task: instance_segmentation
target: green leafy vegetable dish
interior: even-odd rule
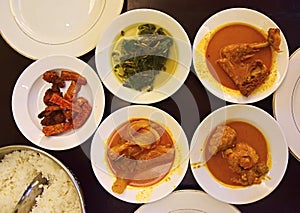
[[[176,46],[174,40],[166,30],[155,24],[146,23],[135,25],[121,31],[114,44],[112,52],[112,60],[113,70],[117,78],[122,82],[123,86],[140,91],[152,91],[154,87],[160,86],[170,78],[175,71],[177,64],[177,55]]]

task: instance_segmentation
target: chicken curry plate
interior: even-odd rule
[[[269,170],[270,159],[267,142],[262,132],[253,125],[243,121],[230,121],[226,123],[218,125],[209,136],[206,142],[205,153],[206,164],[208,169],[216,179],[225,184],[233,186],[248,186],[254,184],[259,184],[265,177]]]
[[[120,125],[112,134],[108,140],[108,144],[107,157],[109,166],[116,177],[116,179],[112,187],[113,192],[120,194],[126,189],[127,185],[139,187],[143,187],[152,185],[163,179],[169,172],[173,165],[175,157],[175,149],[173,140],[167,129],[160,124],[151,120],[142,118],[134,118]]]
[[[278,28],[269,28],[267,35],[261,31],[249,25],[241,23],[233,23],[225,26],[216,31],[210,40],[207,47],[206,56],[208,69],[216,80],[226,87],[240,91],[243,96],[248,96],[257,88],[262,85],[270,74],[276,52],[280,51],[279,47],[281,42],[280,31]]]

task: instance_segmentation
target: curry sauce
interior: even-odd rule
[[[143,187],[152,185],[163,179],[169,172],[173,165],[175,158],[175,149],[173,140],[166,128],[159,124],[148,119],[140,118],[133,118],[117,127],[110,137],[108,143],[107,157],[109,166],[118,179],[126,180],[119,182],[126,185]],[[118,184],[117,181],[114,183]]]
[[[259,30],[252,26],[246,24],[240,23],[231,23],[231,24],[223,26],[214,33],[208,44],[206,51],[207,66],[210,72],[215,79],[224,86],[233,89],[237,90],[237,87],[231,79],[217,63],[217,61],[220,57],[220,50],[224,47],[231,44],[246,43],[262,42],[266,40],[266,37],[263,32]],[[273,60],[272,59],[272,47],[266,47],[255,53],[252,59],[260,59],[267,67],[269,69],[271,68]]]
[[[260,164],[268,165],[270,160],[268,149],[267,141],[262,132],[251,124],[243,121],[230,121],[225,124],[229,126],[235,130],[237,136],[234,144],[245,144],[253,148],[256,152],[259,158],[257,163]],[[237,183],[234,179],[239,179],[242,173],[237,173],[232,170],[228,161],[224,155],[226,155],[227,150],[221,151],[211,156],[208,144],[213,134],[208,137],[205,148],[205,153],[206,165],[208,169],[215,178],[222,183],[227,184],[233,186],[241,186],[244,184]]]

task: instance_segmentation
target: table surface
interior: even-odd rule
[[[186,31],[192,43],[198,30],[205,20],[215,13],[224,9],[235,7],[245,7],[257,10],[269,16],[281,29],[284,33],[288,43],[290,55],[300,46],[300,1],[296,0],[283,1],[283,0],[264,1],[254,0],[249,1],[233,0],[221,1],[189,0],[125,0],[122,12],[137,8],[151,8],[160,10],[174,17],[183,27]],[[92,136],[82,145],[72,149],[64,151],[46,151],[57,158],[69,168],[77,178],[83,191],[87,212],[99,212],[104,209],[107,212],[134,212],[141,204],[126,203],[113,197],[98,182],[92,170],[89,157],[89,152]],[[180,123],[184,123],[183,127],[189,140],[190,140],[198,124],[210,113],[214,110],[229,104],[219,99],[206,91],[196,76],[191,67],[191,71],[183,87],[171,97],[158,103],[151,104],[169,113]],[[2,72],[0,80],[1,90],[0,88],[1,106],[0,115],[1,119],[0,126],[0,136],[1,134],[0,146],[13,145],[18,144],[34,146],[31,142],[26,139],[18,129],[14,121],[11,109],[11,99],[14,85],[19,76],[26,67],[34,61],[19,54],[6,43],[1,36],[0,41],[0,65]],[[269,195],[263,199],[254,203],[243,205],[235,205],[241,212],[267,212],[272,209],[275,212],[299,212],[300,206],[299,184],[300,176],[300,164],[291,153],[290,153],[288,168],[282,181],[276,189]],[[106,107],[103,119],[116,109],[129,104],[115,97],[105,88],[106,103]],[[176,189],[195,189],[202,190],[195,180],[189,168],[182,182]],[[272,105],[272,95],[263,100],[252,104],[263,109],[273,116]],[[178,101],[186,101],[183,94],[188,91],[191,95],[196,106],[195,110],[189,110],[190,105],[177,105]],[[95,68],[94,63],[94,50],[80,57],[80,58]],[[184,112],[182,108],[189,112]]]

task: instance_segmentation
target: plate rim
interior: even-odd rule
[[[101,121],[104,113],[105,101],[104,89],[100,80],[93,68],[83,61],[75,57],[66,55],[52,55],[35,61],[25,68],[17,80],[12,91],[11,108],[14,120],[20,132],[32,143],[42,148],[50,150],[65,150],[73,148],[82,144],[93,134]],[[69,134],[54,136],[48,138],[42,133],[41,129],[34,124],[28,111],[27,100],[30,93],[31,87],[42,74],[49,69],[62,68],[71,69],[75,69],[79,67],[83,69],[93,78],[87,79],[89,84],[97,85],[97,90],[91,89],[93,100],[92,106],[93,108],[92,113],[87,121],[83,126]],[[45,69],[33,73],[31,71],[44,64]],[[56,143],[64,143],[60,140],[67,140],[71,143],[62,145],[56,145]],[[80,132],[80,139],[76,133],[76,132]],[[43,143],[43,138],[47,139]],[[81,73],[77,70],[75,71]],[[19,106],[23,106],[23,108]]]
[[[288,118],[290,124],[287,128],[285,123],[283,124],[281,120],[280,115],[281,107],[278,106],[279,102],[279,99],[281,99],[280,95],[281,91],[285,89],[291,92],[292,93],[294,87],[297,82],[297,78],[299,80],[300,76],[300,73],[296,73],[292,76],[292,62],[298,58],[300,57],[300,47],[298,47],[291,55],[289,58],[289,62],[288,72],[286,77],[284,81],[277,91],[274,92],[272,102],[273,113],[275,118],[279,123],[286,133],[287,142],[288,144],[290,153],[296,158],[296,160],[300,162],[300,149],[297,143],[298,142],[294,142],[295,140],[291,135],[295,136],[295,132],[298,136],[300,136],[299,131],[294,131],[294,128],[297,128],[295,123],[293,119],[289,117]],[[286,100],[288,110],[292,113],[292,96],[286,95],[281,95],[285,102]],[[291,87],[291,82],[288,83],[286,82],[291,79],[292,79],[293,84]],[[289,134],[288,135],[286,131],[290,132],[291,130],[292,134]],[[298,77],[296,78],[291,78],[296,75]],[[282,116],[287,118],[286,116]],[[292,115],[288,115],[291,116],[292,118]]]
[[[153,208],[155,206],[157,209],[157,205],[165,205],[161,208],[165,209],[166,207],[170,211],[182,210],[188,207],[180,207],[180,209],[177,209],[177,205],[179,205],[178,203],[174,202],[174,198],[176,202],[176,198],[181,197],[181,198],[186,196],[189,195],[193,196],[197,196],[198,200],[204,197],[212,202],[214,202],[224,206],[222,210],[224,210],[224,207],[231,208],[232,212],[239,213],[240,211],[238,208],[228,203],[223,202],[215,199],[205,192],[201,190],[191,189],[179,189],[181,190],[176,190],[171,193],[166,197],[162,199],[155,202],[145,204],[141,206],[137,209],[136,208],[135,213],[142,213],[151,212],[153,211],[149,208]],[[170,202],[171,199],[173,199],[173,205],[170,205],[166,206],[168,201]],[[201,204],[199,203],[202,203],[197,200],[196,201],[196,205]]]

